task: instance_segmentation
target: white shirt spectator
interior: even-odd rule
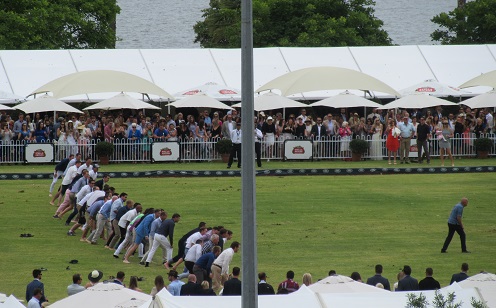
[[[130,210],[123,215],[119,221],[118,225],[122,228],[126,228],[128,222],[131,222],[138,214],[136,210],[137,209],[134,209]]]
[[[67,185],[71,184],[72,180],[75,178],[78,173],[78,169],[76,165],[74,165],[68,169],[66,174],[63,179],[62,184],[63,185]]]
[[[83,173],[81,172],[86,169],[89,172],[93,170],[93,166],[91,165],[88,166],[85,162],[84,164],[83,164],[78,168],[77,173],[79,174]]]
[[[202,238],[204,236],[199,232],[197,232],[193,234],[186,240],[186,243],[185,248],[190,249],[194,244],[195,246],[196,241]]]
[[[201,257],[202,253],[202,245],[200,244],[194,244],[188,251],[188,252],[186,255],[184,260],[187,261],[191,262],[195,262]]]
[[[232,248],[228,248],[221,253],[213,263],[214,264],[220,266],[222,269],[221,274],[225,274],[228,275],[229,273],[229,266],[234,254],[234,250]]]
[[[86,185],[81,188],[81,189],[76,195],[76,203],[79,204],[80,204],[80,202],[84,197],[92,192],[92,187],[90,185]]]

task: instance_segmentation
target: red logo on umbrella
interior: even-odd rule
[[[417,87],[416,92],[436,92],[436,89],[431,87],[420,87],[422,88],[418,88]]]
[[[197,94],[201,92],[200,90],[192,90],[188,91],[182,94],[185,95],[193,95]]]
[[[225,95],[234,94],[238,94],[237,92],[232,90],[227,89],[223,89],[218,91],[220,92],[218,93]]]

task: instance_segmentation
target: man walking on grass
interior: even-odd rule
[[[449,231],[442,248],[440,253],[446,253],[449,245],[453,237],[456,231],[460,237],[462,253],[470,253],[466,247],[466,235],[464,231],[464,226],[462,221],[463,211],[466,206],[468,206],[468,198],[462,198],[460,202],[454,206],[449,217],[448,222],[448,227]]]

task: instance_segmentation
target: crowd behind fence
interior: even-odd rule
[[[113,139],[114,153],[109,162],[151,162],[151,149],[154,141],[150,139],[143,139],[138,142],[134,142],[127,139]],[[173,142],[179,143],[180,155],[180,161],[213,161],[220,160],[221,156],[216,150],[216,144],[219,139],[211,138],[207,140],[201,139],[179,139]],[[334,159],[350,159],[352,154],[348,151],[341,151],[342,141],[340,137],[332,137],[313,141],[313,159],[321,160]],[[95,154],[95,146],[98,140],[91,140],[84,143],[70,144],[53,142],[54,150],[54,161],[57,162],[71,154],[81,153],[83,157],[90,157],[96,161],[100,160]],[[26,141],[11,141],[0,143],[0,164],[16,164],[25,162],[24,152]],[[451,139],[453,157],[475,157],[477,154],[473,144],[476,137],[473,133],[471,136],[456,136]],[[362,156],[364,159],[381,160],[387,158],[386,139],[372,140],[371,136],[361,138],[369,142],[369,151]],[[265,141],[261,141],[262,159],[281,160],[285,159],[284,150],[284,137],[275,138],[274,146],[270,147]],[[429,141],[429,150],[431,157],[439,157],[439,146],[437,140],[433,139]],[[489,138],[496,143],[496,134],[488,134],[479,136]],[[493,147],[489,153],[490,156],[496,156],[496,147]]]

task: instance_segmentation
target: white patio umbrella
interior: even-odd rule
[[[118,71],[106,70],[88,70],[67,75],[56,79],[48,83],[33,91],[30,95],[42,93],[52,92],[54,98],[61,98],[75,95],[93,93],[118,92],[131,92],[157,95],[164,98],[174,99],[171,95],[164,90],[153,83],[147,80],[132,74]]]
[[[24,97],[22,97],[18,95],[0,90],[0,102],[3,103],[12,103],[17,101],[24,100]]]
[[[0,110],[12,110],[15,109],[8,106],[1,104],[0,105]]]
[[[317,106],[323,106],[335,108],[341,108],[364,107],[368,107],[377,108],[382,107],[382,105],[351,93],[347,91],[339,94],[316,102],[311,104],[312,107]]]
[[[254,110],[256,111],[269,110],[289,108],[304,108],[309,106],[305,104],[274,93],[273,92],[269,92],[254,98]],[[241,107],[243,103],[237,103],[231,107]]]
[[[215,99],[222,101],[237,101],[241,100],[241,90],[212,82],[208,82],[208,83],[195,87],[187,89],[183,91],[178,92],[174,95],[177,99],[181,99],[187,97],[200,93],[205,94]]]
[[[419,93],[405,96],[392,102],[381,107],[378,109],[387,109],[404,108],[419,109],[436,106],[454,106],[458,105],[449,101],[425,94]]]
[[[487,300],[488,307],[496,307],[496,275],[489,273],[479,273],[464,280],[458,283],[459,286],[464,289],[468,289],[476,287],[479,291],[486,302]]]
[[[336,67],[311,67],[298,70],[285,74],[270,81],[256,90],[257,93],[266,90],[277,89],[281,90],[283,96],[287,96],[293,94],[313,91],[337,89],[356,89],[364,91],[377,91],[391,94],[400,97],[401,95],[395,90],[383,82],[371,76],[361,72],[349,69]]]
[[[419,93],[426,93],[438,97],[456,96],[457,97],[464,95],[470,94],[471,92],[454,87],[441,83],[433,79],[429,79],[422,82],[409,87],[403,89],[399,91],[402,96],[414,94]]]
[[[215,99],[210,97],[207,94],[200,93],[191,96],[169,104],[168,106],[173,106],[177,108],[185,108],[189,107],[196,108],[204,108],[227,109],[234,109],[229,106]]]
[[[14,108],[19,109],[27,113],[47,112],[52,111],[58,111],[74,113],[84,113],[79,110],[73,107],[68,104],[63,102],[48,95],[44,95],[33,100],[29,100],[23,103],[14,106]]]
[[[104,100],[88,107],[84,108],[84,110],[97,109],[109,110],[124,109],[161,109],[161,108],[134,98],[124,93],[121,93],[111,98]]]
[[[102,307],[114,307],[131,299],[140,300],[144,302],[148,301],[151,297],[150,295],[125,288],[123,286],[113,283],[99,283],[83,291],[60,300],[50,305],[50,307],[57,308],[57,307],[64,308],[70,307],[73,308]]]
[[[493,88],[496,88],[496,70],[495,70],[482,74],[478,76],[467,81],[458,87],[463,88],[479,86],[489,86]]]
[[[475,108],[487,108],[496,107],[496,90],[493,90],[486,93],[478,95],[472,98],[460,102],[460,104],[466,105],[474,109]]]
[[[309,289],[317,293],[359,293],[372,292],[376,293],[385,292],[391,293],[390,292],[380,288],[363,283],[355,281],[348,277],[340,275],[332,275],[334,276],[329,276],[309,286]]]

